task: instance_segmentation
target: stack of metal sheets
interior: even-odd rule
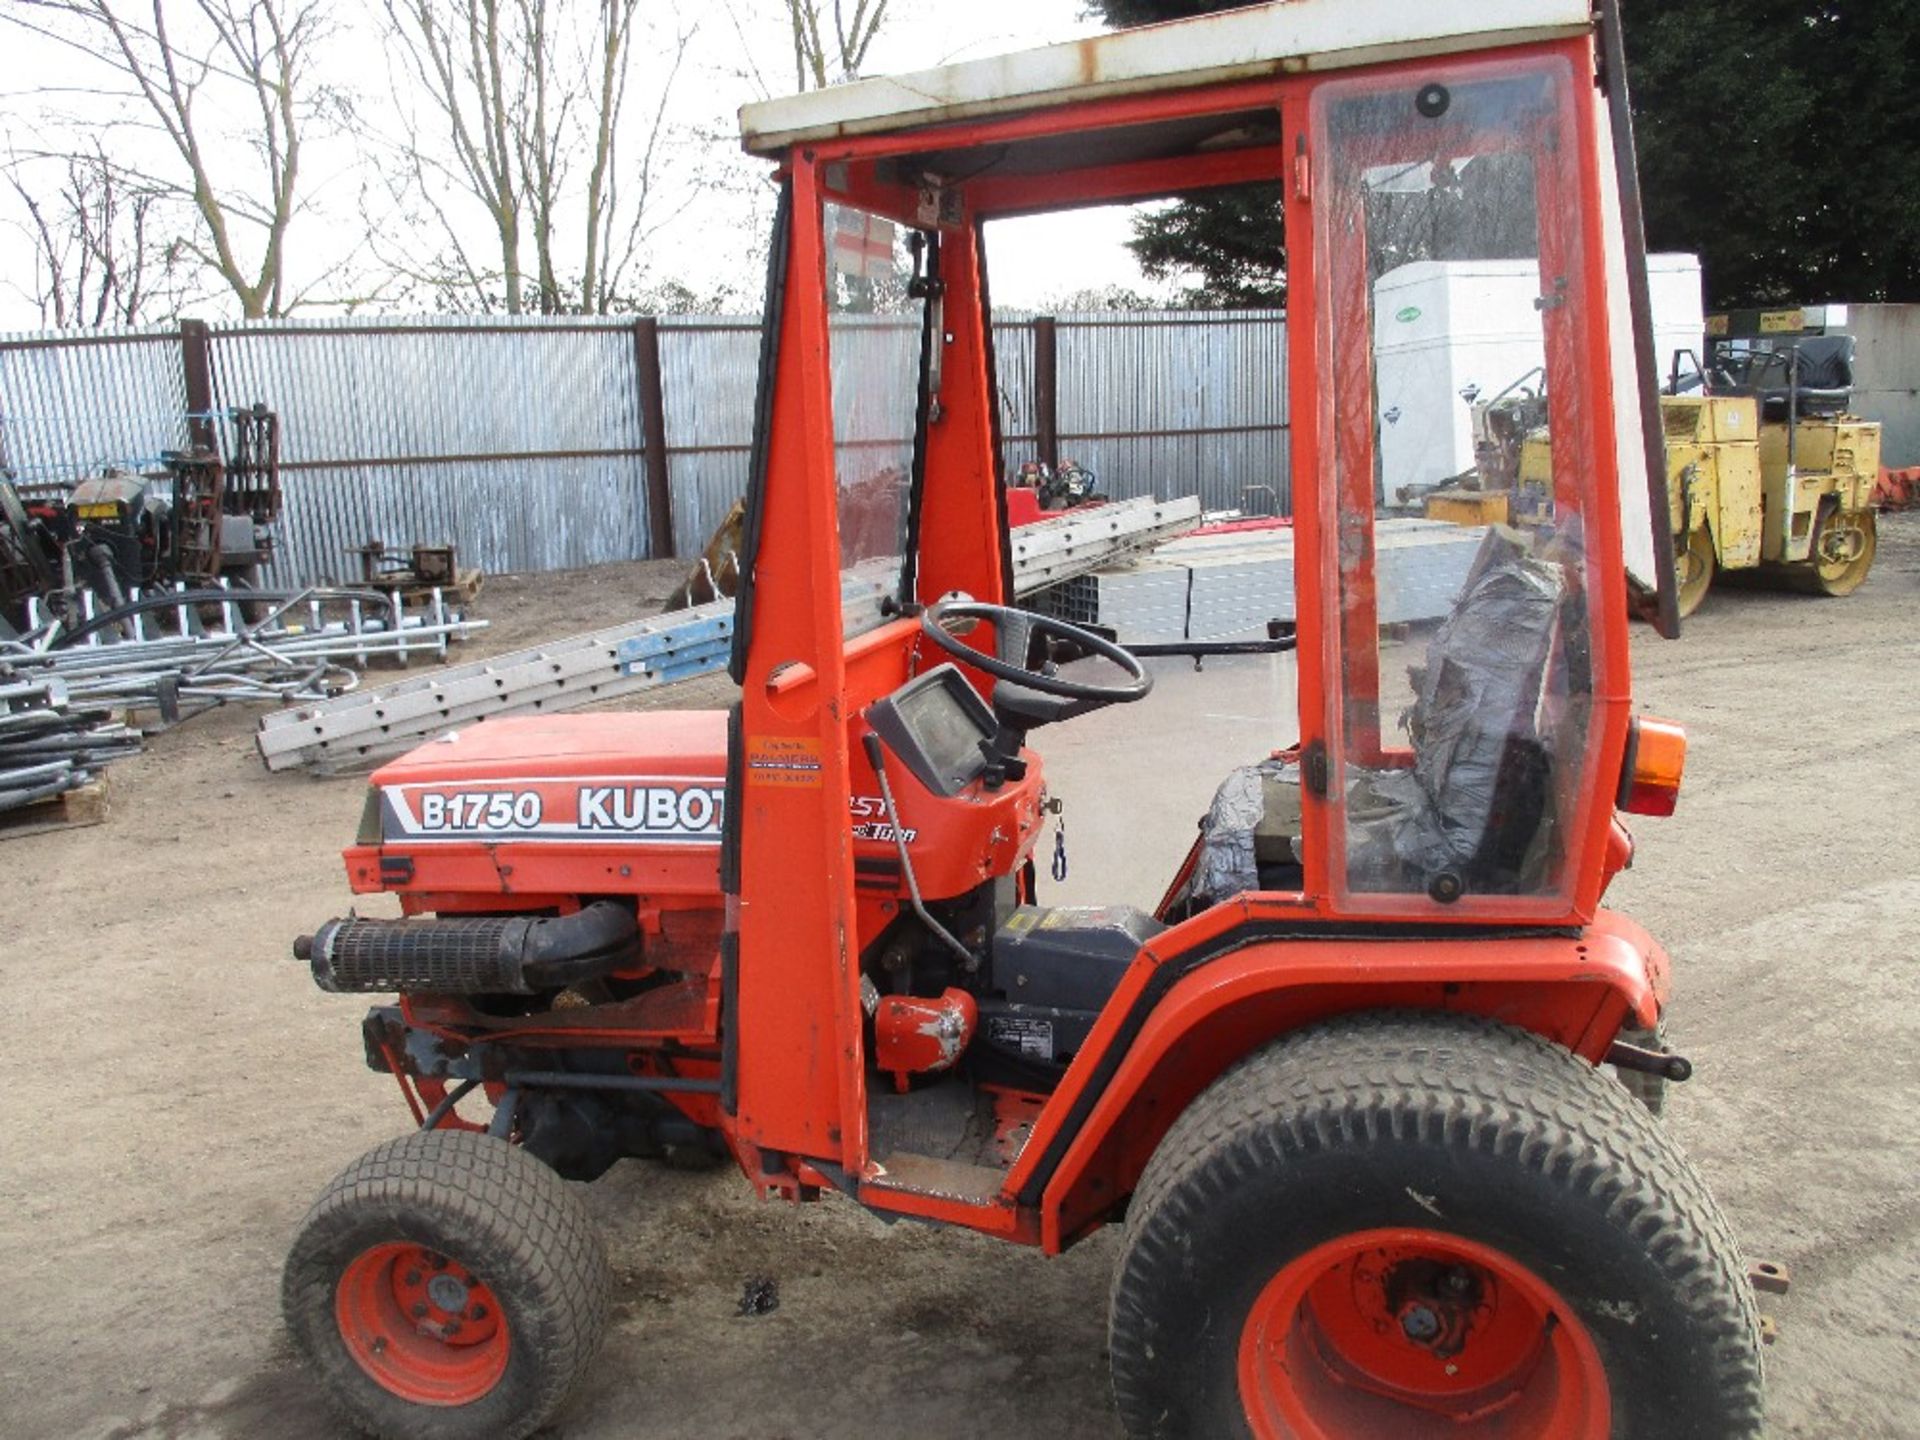
[[[1291,527],[1279,525],[1262,529],[1233,528],[1184,536],[1159,545],[1150,554],[1111,565],[1036,597],[1036,607],[1078,623],[1095,623],[1115,629],[1121,641],[1230,640],[1263,638],[1270,620],[1295,620],[1294,536]],[[1381,518],[1374,525],[1378,613],[1380,624],[1410,624],[1444,618],[1463,584],[1486,529],[1410,518]]]

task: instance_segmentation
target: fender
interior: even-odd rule
[[[1041,1182],[1041,1247],[1053,1254],[1103,1223],[1133,1190],[1154,1150],[1186,1105],[1242,1056],[1292,1030],[1344,1012],[1401,1007],[1482,1015],[1534,1031],[1598,1064],[1623,1023],[1653,1027],[1669,997],[1669,958],[1639,925],[1621,914],[1602,910],[1584,930],[1503,938],[1256,938],[1209,953],[1144,951],[1134,967],[1179,974],[1169,988],[1143,985],[1144,1017],[1128,1044],[1122,1019],[1117,1065],[1106,1049],[1071,1095],[1057,1095],[1069,1108],[1057,1136],[1069,1130],[1075,1109],[1086,1114],[1048,1175],[1045,1135],[1035,1133],[1027,1176],[1010,1176],[1011,1184]]]

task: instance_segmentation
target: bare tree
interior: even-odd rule
[[[802,91],[858,78],[870,47],[886,15],[890,0],[855,0],[850,16],[841,0],[785,0],[791,26],[797,88]]]
[[[298,299],[288,288],[287,235],[299,210],[302,145],[306,126],[338,99],[310,73],[310,60],[329,28],[324,0],[152,0],[148,8],[109,0],[17,0],[7,19],[93,56],[115,74],[114,92],[127,98],[146,126],[162,135],[171,161],[142,181],[191,205],[199,232],[180,241],[184,249],[221,277],[248,317],[284,314]],[[236,112],[248,117],[235,134],[212,117]]]
[[[9,285],[38,306],[43,323],[62,328],[135,323],[174,311],[184,295],[179,244],[165,238],[170,198],[162,188],[122,173],[97,141],[91,149],[64,155],[11,155],[4,167],[6,181],[25,213],[25,220],[13,222],[27,236],[35,259],[29,284],[10,279]]]
[[[446,255],[410,272],[416,284],[444,291],[457,287],[483,309],[604,312],[617,308],[659,218],[655,182],[669,99],[693,34],[693,27],[644,28],[638,0],[382,0],[410,86],[430,98],[446,153],[414,136],[403,143],[409,185],[393,199],[417,206],[445,233]],[[622,156],[626,112],[636,47],[644,34],[667,59],[667,70],[647,116],[638,157]],[[474,254],[450,199],[476,202],[489,220],[494,256]]]

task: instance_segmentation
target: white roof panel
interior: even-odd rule
[[[1145,93],[1272,74],[1323,70],[1523,43],[1581,33],[1590,28],[1590,0],[1471,0],[1465,4],[1411,3],[1407,0],[1278,0],[1268,4],[1116,32],[1087,39],[896,76],[879,77],[746,105],[739,110],[743,144],[750,153],[773,154],[795,143],[1028,111],[1092,98]]]

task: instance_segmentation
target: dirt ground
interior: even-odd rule
[[[319,994],[287,950],[290,937],[349,905],[338,856],[361,810],[361,782],[266,774],[253,753],[249,713],[204,716],[113,771],[113,814],[105,825],[1,843],[0,979],[14,1000],[0,1011],[0,1435],[27,1437],[320,1437],[335,1434],[314,1384],[293,1359],[278,1316],[278,1268],[304,1207],[333,1173],[406,1120],[392,1083],[361,1064],[355,1000]],[[1609,897],[1664,939],[1677,960],[1674,1040],[1698,1068],[1669,1114],[1751,1255],[1787,1262],[1794,1293],[1764,1301],[1781,1334],[1769,1357],[1773,1435],[1867,1440],[1920,1435],[1920,1129],[1920,988],[1913,943],[1920,906],[1920,515],[1888,520],[1872,580],[1841,603],[1758,592],[1716,594],[1677,645],[1636,636],[1638,700],[1690,728],[1692,759],[1678,817],[1638,823],[1639,861]],[[590,1383],[554,1433],[573,1439],[622,1436],[779,1440],[871,1431],[943,1440],[987,1434],[1114,1440],[1103,1353],[1111,1233],[1053,1262],[958,1231],[883,1224],[841,1200],[795,1210],[755,1202],[733,1174],[675,1174],[627,1162],[585,1193],[609,1237],[619,1277],[616,1323]],[[1058,896],[1148,903],[1229,757],[1272,738],[1270,661],[1214,666],[1201,678],[1174,661],[1132,730],[1109,712],[1049,734],[1046,751],[1072,823],[1074,877]],[[497,623],[469,656],[619,619],[672,584],[662,566],[621,566],[573,575],[491,580],[478,609]],[[780,1308],[756,1319],[735,1314],[743,1281],[776,1279]],[[682,697],[715,704],[721,687],[702,683]]]

